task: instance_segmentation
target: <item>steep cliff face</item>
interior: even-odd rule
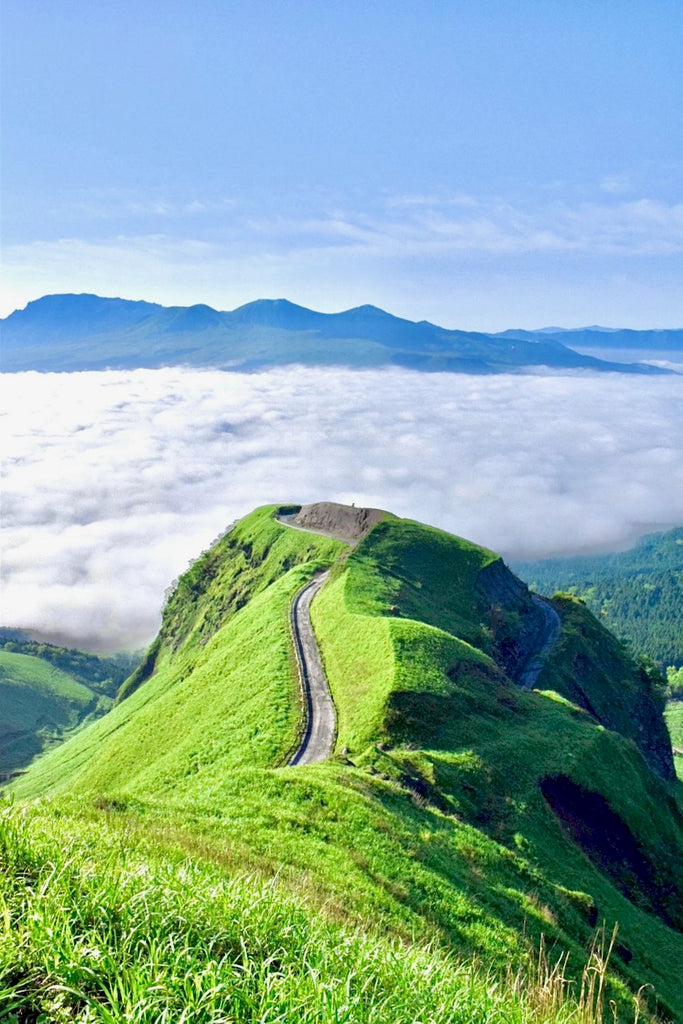
[[[585,710],[604,727],[619,733],[634,742],[652,770],[664,779],[674,780],[675,772],[670,738],[663,717],[663,698],[657,687],[657,681],[646,669],[635,662],[621,642],[605,629],[580,600],[569,596],[557,596],[553,603],[561,615],[562,629],[557,641],[549,655],[538,687],[552,688]]]
[[[501,559],[497,559],[482,569],[477,579],[475,591],[483,616],[491,631],[492,639],[492,655],[500,666],[513,681],[517,682],[529,659],[543,644],[546,619],[533,599],[526,585],[513,574]]]

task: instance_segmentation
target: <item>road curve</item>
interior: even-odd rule
[[[532,599],[543,615],[544,621],[543,632],[540,645],[530,658],[518,678],[518,682],[521,687],[527,689],[533,689],[541,672],[547,655],[554,644],[560,631],[561,623],[560,617],[554,608],[545,600],[537,595],[532,595]]]
[[[310,764],[326,760],[333,751],[336,733],[336,713],[323,667],[319,649],[310,620],[310,604],[329,576],[328,571],[317,576],[296,595],[293,603],[291,617],[293,638],[306,709],[306,725],[300,745],[288,764],[292,766]]]

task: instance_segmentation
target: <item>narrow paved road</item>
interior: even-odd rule
[[[546,657],[556,640],[560,630],[561,622],[559,615],[549,603],[537,595],[532,595],[532,599],[543,615],[544,619],[543,634],[540,645],[536,651],[530,658],[519,677],[518,682],[523,688],[532,689],[535,685],[543,667]]]
[[[336,733],[336,715],[319,650],[310,619],[310,604],[329,576],[328,571],[316,577],[299,592],[294,601],[292,609],[292,630],[306,709],[306,727],[299,747],[289,762],[290,765],[304,765],[326,760],[332,752]]]

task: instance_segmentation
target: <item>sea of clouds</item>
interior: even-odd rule
[[[679,376],[645,377],[596,373],[478,376],[421,373],[396,369],[366,371],[293,367],[252,374],[176,369],[54,374],[23,373],[4,376],[4,476],[2,492],[3,595],[0,624],[25,628],[77,645],[110,650],[147,643],[156,631],[166,588],[234,519],[263,503],[326,500],[377,506],[442,527],[515,558],[625,547],[642,533],[683,523],[683,379]]]

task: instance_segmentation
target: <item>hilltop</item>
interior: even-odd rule
[[[474,373],[523,372],[533,366],[652,374],[668,372],[648,364],[606,361],[570,348],[575,333],[513,332],[492,334],[445,329],[426,321],[412,322],[369,305],[331,314],[317,312],[284,300],[257,300],[229,312],[219,312],[204,304],[178,308],[92,295],[63,294],[41,297],[1,321],[4,370],[70,371],[92,369],[149,368],[179,364],[237,370],[252,370],[289,364],[365,367],[395,365],[423,371]],[[641,334],[644,348],[651,348],[660,333],[662,346],[683,348],[683,331],[628,333],[628,345],[636,348]],[[577,342],[589,345],[582,333]]]
[[[10,946],[17,992],[38,963],[52,984],[69,967],[74,985],[90,1003],[106,998],[78,948],[103,948],[105,979],[131,958],[127,935],[152,927],[133,916],[140,899],[165,907],[154,927],[174,930],[174,947],[184,947],[191,928],[211,951],[211,1000],[236,999],[253,977],[240,1019],[359,1020],[560,1021],[560,1008],[531,1011],[534,973],[527,956],[543,942],[570,959],[573,978],[588,961],[595,928],[619,929],[604,982],[623,1019],[632,1019],[633,996],[643,984],[655,987],[639,996],[675,1020],[683,1011],[676,980],[683,971],[683,826],[658,684],[576,599],[544,601],[532,595],[495,553],[433,528],[379,511],[324,505],[268,506],[244,518],[193,564],[167,602],[158,636],[108,714],[40,758],[11,786],[16,800],[34,800],[2,849],[12,869],[5,900],[27,899],[22,863],[39,875],[66,835],[75,874],[55,872],[45,889],[61,907],[75,898],[100,909],[96,917],[74,915],[63,951],[46,958],[31,939],[24,954]],[[337,736],[331,759],[315,766],[288,767],[302,731],[300,694],[289,624],[294,595],[322,569],[331,572],[310,611],[337,713]],[[122,928],[108,924],[117,897],[92,883],[88,858],[123,849],[127,870],[109,853],[109,869],[126,891],[149,893],[128,901]],[[150,998],[159,1006],[179,1007],[168,964]],[[496,983],[464,964],[473,957],[491,966]],[[223,925],[212,912],[208,891],[219,894]],[[510,964],[523,980],[502,982]],[[288,984],[281,1003],[262,1004]],[[107,1005],[120,1005],[108,980]],[[560,627],[550,636],[547,607]],[[229,973],[240,956],[239,982]]]

